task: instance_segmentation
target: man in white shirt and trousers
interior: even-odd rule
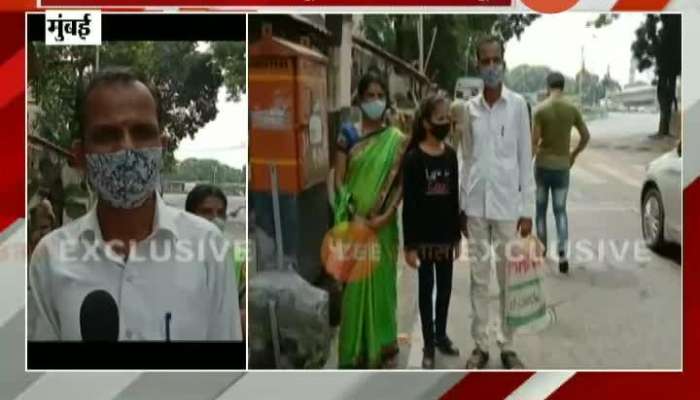
[[[488,364],[489,336],[488,332],[489,312],[489,287],[491,276],[492,248],[495,252],[496,273],[500,289],[500,308],[502,337],[498,340],[503,366],[507,369],[524,368],[512,347],[513,333],[505,321],[505,272],[508,243],[517,238],[517,234],[528,236],[532,230],[535,190],[532,161],[530,124],[526,102],[523,97],[507,89],[503,83],[505,67],[503,42],[497,37],[488,36],[480,40],[476,49],[478,66],[484,83],[484,91],[468,101],[464,133],[461,142],[463,165],[461,175],[461,207],[464,214],[462,232],[468,238],[471,278],[471,288],[470,292],[473,314],[471,332],[476,346],[467,362],[466,369],[482,369]]]
[[[166,139],[162,129],[158,94],[144,81],[125,68],[109,68],[101,71],[93,78],[79,98],[78,115],[80,139],[74,149],[78,165],[85,170],[90,183],[98,196],[97,204],[88,213],[44,237],[34,251],[29,268],[28,340],[191,341],[242,341],[236,280],[230,260],[232,249],[215,225],[200,217],[166,205],[157,191]]]

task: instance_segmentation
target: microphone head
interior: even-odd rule
[[[116,302],[112,296],[105,290],[96,290],[89,293],[85,298],[81,306],[80,313],[80,320],[81,334],[83,341],[117,341],[119,336],[119,314]]]

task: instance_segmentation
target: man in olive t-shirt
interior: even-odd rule
[[[567,273],[568,269],[567,249],[568,245],[568,220],[566,210],[566,201],[569,185],[569,171],[578,156],[586,146],[590,138],[590,134],[579,110],[563,98],[564,82],[564,75],[555,72],[550,74],[547,78],[549,97],[535,109],[533,133],[533,147],[535,154],[536,208],[536,227],[538,236],[547,247],[546,216],[550,190],[552,194],[553,211],[555,218],[558,240],[557,245],[560,272]],[[571,135],[572,127],[576,127],[581,139],[573,152],[570,151]]]

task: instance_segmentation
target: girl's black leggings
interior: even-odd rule
[[[435,340],[440,340],[446,338],[446,328],[449,304],[450,300],[452,287],[453,261],[450,259],[443,259],[439,261],[434,261],[421,259],[421,264],[418,271],[419,301],[419,308],[421,319],[425,349],[434,349]],[[435,310],[433,313],[433,303],[432,298],[434,286],[437,287]]]

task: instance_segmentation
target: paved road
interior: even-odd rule
[[[626,113],[610,112],[607,118],[598,119],[587,122],[590,129],[595,138],[611,138],[647,136],[657,131],[659,119],[658,113]]]

